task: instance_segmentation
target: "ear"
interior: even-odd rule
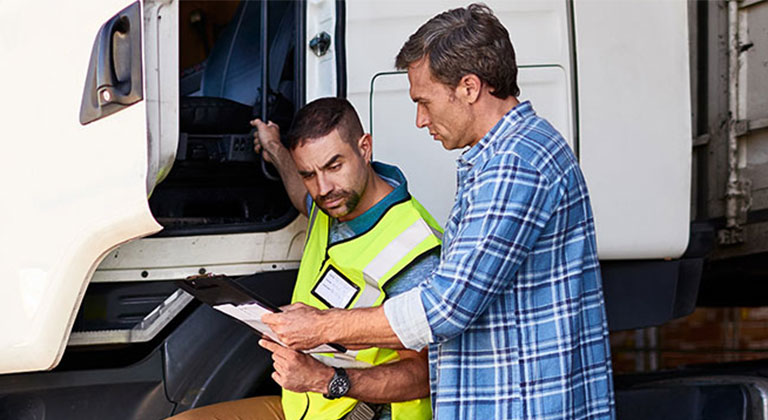
[[[483,84],[480,78],[476,74],[469,73],[461,78],[456,88],[456,96],[463,99],[466,103],[471,104],[475,103],[478,99],[480,95]]]
[[[359,152],[366,162],[370,162],[372,158],[372,137],[369,133],[365,133],[358,141],[358,144],[357,144]]]

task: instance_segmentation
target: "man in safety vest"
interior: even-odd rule
[[[427,211],[408,193],[406,180],[400,170],[392,166],[372,161],[372,137],[364,132],[357,113],[347,100],[336,98],[323,98],[308,104],[297,113],[284,145],[280,142],[278,125],[255,120],[255,150],[276,166],[294,206],[309,218],[306,243],[292,300],[318,308],[361,308],[381,305],[386,298],[411,289],[436,267],[439,259],[441,229]],[[399,351],[377,348],[310,356],[262,339],[260,344],[273,353],[275,371],[271,377],[283,388],[282,398],[275,396],[260,397],[212,405],[185,412],[172,418],[178,420],[211,418],[264,419],[431,419],[427,351]]]

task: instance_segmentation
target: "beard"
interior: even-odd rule
[[[339,191],[335,191],[323,196],[318,196],[315,200],[319,207],[332,217],[337,218],[345,216],[354,210],[357,206],[361,198],[361,194],[354,191],[346,190],[341,190]],[[325,204],[325,203],[334,201],[339,199],[342,198],[343,200],[340,206],[330,209]]]

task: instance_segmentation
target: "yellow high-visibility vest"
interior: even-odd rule
[[[429,213],[414,198],[409,199],[395,204],[387,210],[371,229],[362,234],[328,246],[331,219],[314,204],[311,208],[307,239],[292,300],[323,309],[331,307],[352,308],[380,306],[386,298],[385,285],[421,256],[441,245],[442,230]],[[330,400],[317,393],[299,393],[283,390],[282,405],[287,420],[338,420],[355,407],[358,401],[348,397]],[[328,365],[347,368],[369,367],[398,360],[398,353],[392,349],[371,348],[344,354],[327,354],[317,355],[318,359]],[[431,409],[429,397],[410,401],[391,404],[393,420],[410,420],[431,419]]]

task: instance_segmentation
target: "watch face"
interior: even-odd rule
[[[348,378],[346,376],[342,376],[336,375],[332,380],[329,385],[329,395],[333,398],[338,398],[345,395],[349,391],[350,385]]]

